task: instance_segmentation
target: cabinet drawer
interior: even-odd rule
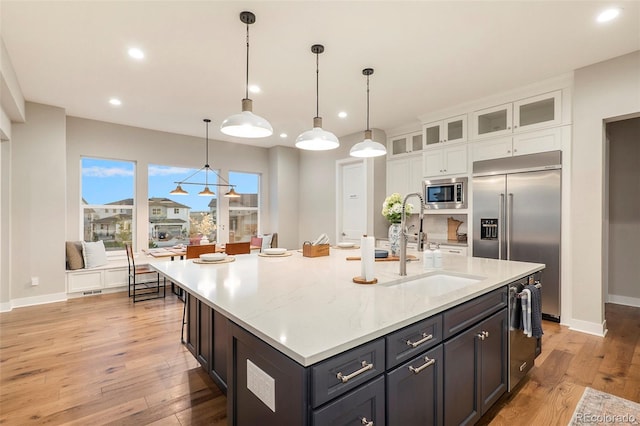
[[[126,286],[128,282],[128,268],[119,268],[117,269],[108,269],[104,271],[104,284],[105,288]]]
[[[464,303],[447,311],[443,314],[444,336],[445,339],[458,333],[496,311],[507,306],[507,289],[506,286]]]
[[[312,424],[315,426],[323,426],[327,425],[336,426],[360,426],[368,424],[370,422],[376,426],[381,426],[385,424],[385,383],[384,376],[382,376],[342,397],[320,409],[314,411],[312,417]]]
[[[384,337],[353,349],[322,362],[311,368],[312,386],[312,395],[313,407],[317,407],[322,404],[360,385],[385,371],[385,346]]]
[[[437,315],[392,333],[386,336],[386,355],[387,369],[392,368],[425,350],[434,346],[442,341],[442,315]]]

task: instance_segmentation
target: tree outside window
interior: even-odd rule
[[[255,173],[229,172],[229,183],[236,185],[235,190],[241,195],[240,198],[229,198],[229,241],[233,242],[250,241],[251,236],[257,235],[259,226],[259,217],[260,199],[259,195],[260,179],[260,175]]]

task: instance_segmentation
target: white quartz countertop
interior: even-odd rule
[[[399,275],[399,262],[375,262],[375,274],[379,284],[365,285],[353,283],[352,278],[360,275],[361,261],[346,261],[346,256],[360,256],[360,250],[344,250],[331,248],[331,256],[308,258],[296,251],[288,257],[264,257],[257,254],[237,255],[234,262],[218,264],[199,264],[189,260],[176,260],[150,259],[149,264],[176,284],[193,294],[233,321],[302,365],[308,366],[440,312],[544,268],[543,264],[496,260],[444,254],[442,271],[424,270],[420,261],[408,262],[406,278]],[[442,272],[459,276],[472,276],[478,278],[478,282],[456,289],[444,282],[440,285],[406,282],[435,272]]]

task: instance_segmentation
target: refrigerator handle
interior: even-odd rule
[[[503,221],[504,210],[505,194],[501,192],[500,196],[498,214],[498,259],[502,261],[502,252],[503,254],[502,245],[503,235],[504,219]]]
[[[511,261],[511,227],[512,215],[513,197],[513,193],[509,193],[508,195],[506,209],[506,242],[507,248],[506,259]]]

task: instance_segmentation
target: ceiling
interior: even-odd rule
[[[204,136],[203,118],[211,118],[210,138],[267,147],[293,144],[298,134],[311,128],[315,110],[315,55],[310,52],[311,44],[322,43],[326,51],[320,55],[320,115],[324,118],[323,127],[340,137],[366,129],[366,81],[361,69],[372,66],[376,71],[371,77],[370,127],[387,130],[418,123],[418,116],[557,76],[575,69],[640,49],[640,2],[596,1],[320,1],[18,1],[0,1],[1,33],[26,100],[65,108],[68,115],[188,135]],[[238,18],[243,9],[256,13],[256,23],[250,26],[250,83],[259,84],[263,92],[251,95],[254,112],[270,120],[275,134],[269,138],[248,140],[225,136],[218,129],[225,117],[240,112],[245,90],[245,26]],[[606,7],[616,4],[624,9],[617,20],[604,24],[595,23],[595,16]],[[143,49],[146,58],[137,62],[126,54],[131,45]],[[107,102],[113,96],[123,100],[118,108]],[[337,118],[339,110],[349,113],[346,119]]]

